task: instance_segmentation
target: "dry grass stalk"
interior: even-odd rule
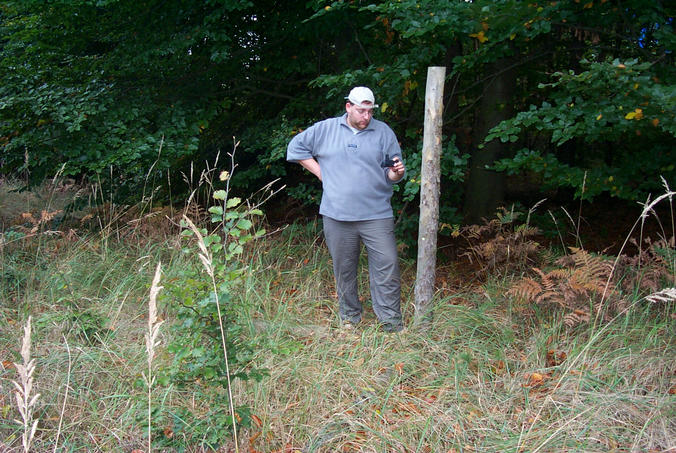
[[[35,359],[31,359],[31,323],[32,319],[30,315],[24,329],[24,336],[22,342],[21,355],[24,363],[14,363],[19,377],[19,382],[12,381],[16,388],[15,395],[18,409],[22,417],[22,421],[14,420],[23,426],[22,443],[24,452],[28,452],[38,425],[38,420],[33,420],[33,411],[40,394],[31,396],[33,385],[33,374],[35,370]]]
[[[148,452],[152,452],[152,439],[151,422],[152,406],[151,401],[152,387],[156,377],[152,375],[152,363],[155,352],[155,348],[159,343],[157,337],[159,333],[159,329],[163,321],[158,322],[157,315],[157,296],[163,287],[159,285],[161,274],[161,263],[158,263],[151,286],[149,299],[148,329],[145,335],[147,358],[147,366],[148,364],[147,375],[144,371],[143,376],[148,389]]]
[[[53,452],[56,453],[57,449],[63,421],[66,406],[66,402],[68,397],[68,393],[70,385],[70,381],[72,364],[70,348],[67,340],[64,335],[64,340],[68,354],[68,367],[64,398],[61,410],[59,416],[59,420],[55,442]]]

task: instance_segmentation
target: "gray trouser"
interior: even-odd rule
[[[401,287],[393,218],[362,221],[339,221],[323,216],[323,225],[326,242],[333,261],[333,266],[339,303],[339,313],[341,320],[356,323],[361,320],[362,306],[358,297],[358,283],[357,276],[360,251],[360,239],[365,246],[368,256],[370,287],[372,303],[375,314],[386,330],[400,330],[403,325],[400,307],[400,299]]]

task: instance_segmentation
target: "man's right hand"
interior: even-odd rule
[[[394,165],[390,169],[388,175],[389,179],[396,182],[402,179],[405,173],[405,167],[402,161],[397,157],[393,157]]]
[[[298,163],[309,171],[317,177],[321,181],[322,179],[321,174],[321,170],[318,162],[313,158],[309,158],[311,159],[306,159],[298,161]]]

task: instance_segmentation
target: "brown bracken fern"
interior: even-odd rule
[[[580,323],[589,321],[593,315],[609,316],[625,308],[627,304],[621,292],[617,291],[613,283],[613,273],[612,262],[605,257],[591,254],[582,249],[570,247],[571,254],[559,259],[555,262],[559,267],[546,272],[538,268],[533,268],[535,276],[523,278],[511,287],[507,294],[529,303],[562,307],[568,312],[564,318],[565,324],[571,327]]]
[[[656,241],[646,238],[643,242],[643,247],[639,246],[638,241],[631,239],[632,244],[639,249],[638,254],[631,256],[621,255],[617,265],[619,273],[624,277],[621,282],[622,288],[629,292],[632,288],[638,288],[642,293],[657,292],[666,285],[676,285],[676,252],[674,235],[669,240],[663,239]]]
[[[500,208],[496,218],[484,221],[483,225],[471,225],[464,228],[460,232],[467,242],[466,248],[460,255],[466,257],[470,262],[479,266],[479,274],[484,277],[492,273],[505,274],[531,266],[538,263],[541,246],[534,238],[540,233],[538,229],[528,224],[516,224],[521,213]]]

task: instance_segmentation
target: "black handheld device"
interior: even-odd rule
[[[381,163],[381,167],[385,168],[394,166],[396,162],[394,160],[390,159],[389,154],[386,154],[385,156],[385,160]]]

